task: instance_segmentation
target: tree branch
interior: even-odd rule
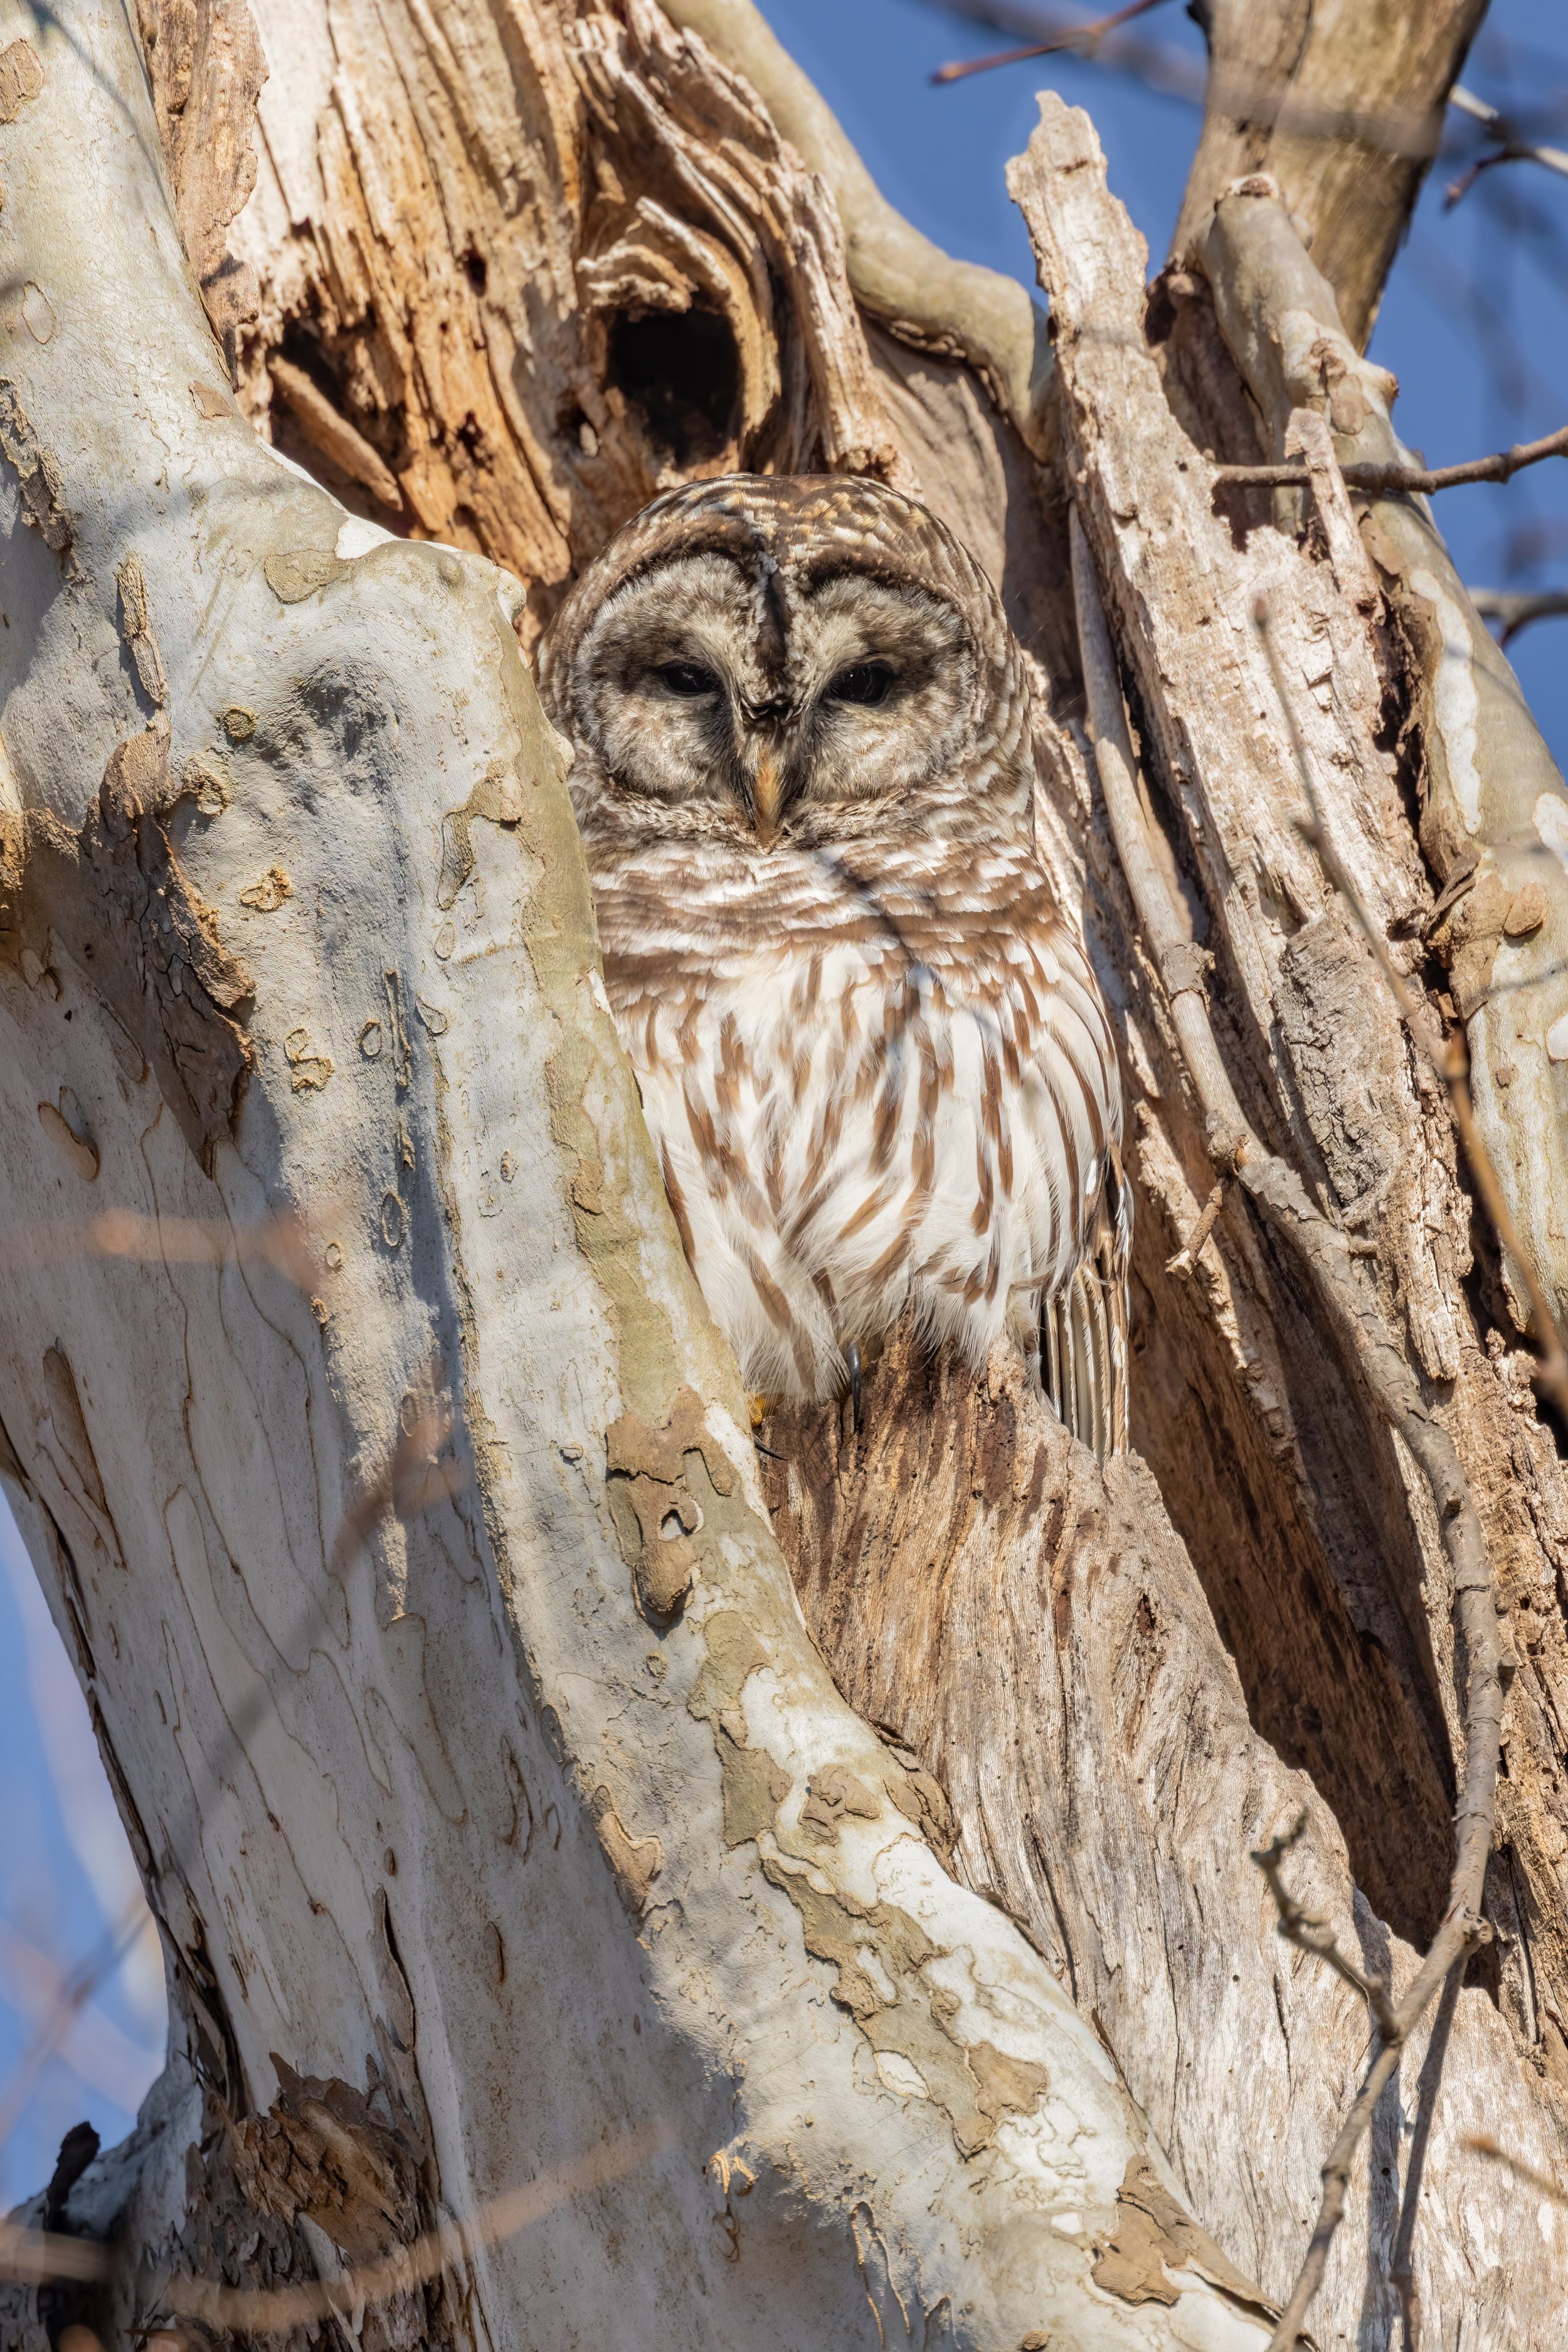
[[[374,2261],[354,2265],[339,2274],[276,2289],[239,2289],[210,2276],[172,2276],[154,2294],[153,2305],[213,2330],[254,2335],[279,2333],[349,2315],[360,2305],[386,2303],[462,2266],[480,2248],[501,2243],[540,2221],[567,2200],[610,2183],[664,2152],[675,2134],[667,2121],[638,2127],[596,2147],[576,2163],[491,2198],[463,2221],[443,2218],[435,2227]],[[34,2230],[0,2219],[0,2276],[30,2283],[107,2281],[125,2260],[125,2250],[50,2230]],[[187,2347],[205,2341],[190,2335]]]
[[[1020,47],[972,59],[952,61],[934,70],[930,79],[937,86],[958,82],[973,75],[1068,49],[1080,50],[1091,58],[1104,36],[1163,4],[1163,0],[1130,0],[1130,5],[1079,27],[1065,29]]]
[[[1473,588],[1468,591],[1472,605],[1486,620],[1501,622],[1499,641],[1505,649],[1516,635],[1540,619],[1568,614],[1568,590],[1561,589],[1535,592],[1514,592]]]
[[[1560,2182],[1509,2152],[1490,2134],[1466,2135],[1461,2143],[1466,2148],[1500,2165],[1522,2184],[1558,2205],[1568,2207],[1568,2192]]]
[[[1450,93],[1449,105],[1483,126],[1499,143],[1495,151],[1479,159],[1445,191],[1445,209],[1457,205],[1481,173],[1505,163],[1530,161],[1554,173],[1568,176],[1568,152],[1528,140],[1506,116],[1468,89],[1457,86]]]
[[[1241,178],[1265,171],[1278,178],[1289,211],[1307,226],[1317,267],[1335,290],[1346,331],[1359,351],[1368,341],[1386,277],[1421,184],[1441,141],[1445,105],[1484,10],[1486,0],[1400,0],[1381,8],[1308,8],[1296,0],[1214,0],[1209,12],[1210,76],[1205,117],[1173,243],[1173,257],[1182,264],[1204,236],[1217,200]],[[1278,89],[1279,99],[1265,111],[1239,93],[1250,80]]]
[[[1507,483],[1518,471],[1555,457],[1568,456],[1567,425],[1541,439],[1481,457],[1435,469],[1400,463],[1351,462],[1341,467],[1348,488],[1365,495],[1426,494],[1471,483]],[[1305,488],[1311,478],[1306,466],[1287,461],[1250,466],[1228,465],[1215,468],[1215,484],[1258,488]]]
[[[1508,1198],[1512,1223],[1561,1322],[1568,1319],[1568,1255],[1563,1244],[1568,1185],[1557,1145],[1557,1071],[1544,1043],[1568,1017],[1568,876],[1548,845],[1568,814],[1563,780],[1500,648],[1470,602],[1430,513],[1406,492],[1377,497],[1358,531],[1400,627],[1422,750],[1421,847],[1441,889],[1473,876],[1463,905],[1450,917],[1446,948],[1474,1076],[1475,1117]],[[1353,349],[1331,290],[1276,191],[1261,179],[1222,196],[1194,255],[1213,290],[1217,324],[1281,455],[1297,412],[1309,407],[1324,415],[1340,467],[1405,468],[1410,462],[1389,417],[1394,382]],[[1521,1258],[1510,1258],[1504,1274],[1514,1297],[1531,1286]],[[1517,1001],[1530,992],[1530,1023],[1517,1019]]]

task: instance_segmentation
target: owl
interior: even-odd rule
[[[750,1387],[767,1396],[859,1398],[861,1363],[906,1313],[931,1347],[957,1349],[976,1369],[1010,1333],[1061,1418],[1102,1455],[1126,1444],[1128,1201],[1118,1159],[1122,1101],[1114,1044],[1090,966],[1036,855],[1030,695],[1024,660],[991,583],[947,528],[920,505],[871,480],[742,476],[691,484],[658,499],[615,536],[566,597],[539,652],[545,709],[575,750],[570,784],[595,893],[607,988],[689,1261]]]

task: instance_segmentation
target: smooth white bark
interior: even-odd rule
[[[1245,2347],[1262,2325],[1188,2266],[1167,2302],[1128,2302],[1091,2283],[1131,2165],[1170,2175],[1102,2049],[1019,1932],[939,1867],[901,1768],[837,1696],[806,1634],[759,1498],[742,1398],[685,1270],[598,980],[590,907],[559,765],[510,634],[513,583],[478,558],[381,540],[263,449],[229,404],[163,193],[135,46],[114,0],[85,0],[47,21],[12,5],[0,30],[32,46],[42,85],[0,131],[5,182],[4,739],[26,851],[0,989],[0,1214],[23,1244],[0,1303],[0,1398],[20,1523],[96,1708],[156,1907],[185,1967],[211,1969],[240,2098],[269,2103],[275,2052],[300,2073],[384,2085],[455,2215],[524,2179],[562,2179],[561,2198],[529,2231],[472,2252],[474,2339],[642,2346],[654,2315],[689,2346],[909,2344]],[[436,1485],[333,1570],[334,1530],[433,1403],[452,1415]],[[661,1632],[635,1601],[637,1476],[667,1484],[693,1556],[685,1613]],[[809,1785],[852,1792],[831,1832],[802,1823]],[[687,1540],[656,1512],[647,1544]],[[300,1273],[289,1215],[320,1270]]]

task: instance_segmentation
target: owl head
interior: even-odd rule
[[[701,841],[751,855],[895,837],[984,838],[1026,821],[1033,782],[1027,684],[1021,656],[990,583],[948,530],[925,509],[872,480],[740,476],[690,485],[658,498],[614,537],[567,596],[540,651],[539,681],[548,714],[576,747],[571,790],[588,848]]]

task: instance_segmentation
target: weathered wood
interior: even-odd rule
[[[373,2343],[646,2342],[650,2306],[694,2347],[884,2345],[890,2335],[997,2348],[1045,2333],[1106,2352],[1264,2340],[1253,2296],[1181,2209],[1179,2184],[1090,2028],[1016,1926],[944,1872],[921,1785],[838,1696],[808,1637],[763,1507],[744,1396],[688,1272],[601,986],[586,877],[552,738],[517,649],[521,585],[483,560],[373,531],[262,446],[210,382],[215,353],[161,186],[142,67],[118,0],[77,0],[42,41],[40,88],[3,134],[6,281],[47,289],[55,331],[16,338],[6,383],[46,502],[5,498],[4,730],[25,853],[0,964],[0,1186],[6,1233],[25,1239],[0,1298],[0,1457],[39,1574],[88,1690],[170,1958],[201,2101],[177,2065],[130,2210],[138,2342],[171,2310],[168,2272],[226,2257],[272,2273],[355,2264],[443,2213],[474,2226],[440,2276],[381,2307]],[[652,1622],[638,1596],[644,1479],[679,1498],[692,1591],[674,1622]],[[1095,2284],[1110,2242],[1134,2226],[1171,2252],[1142,2302]],[[742,130],[757,119],[727,79],[690,50],[671,64]],[[111,2200],[112,2159],[75,2184],[61,2221],[79,2227]],[[486,2234],[486,2201],[526,2184],[530,2226]],[[827,373],[809,377],[813,434],[835,429]],[[249,2252],[229,2231],[234,2182],[258,2218]],[[197,2115],[225,2133],[217,2166],[185,2140]],[[12,2299],[5,2326],[32,2347],[47,2329]]]
[[[1213,509],[1208,465],[1171,417],[1154,362],[1142,352],[1142,246],[1103,190],[1103,170],[1086,120],[1046,100],[1041,133],[1014,181],[1036,236],[1057,320],[1066,457],[1119,616],[1134,703],[1177,847],[1209,918],[1216,1011],[1237,1050],[1232,1067],[1253,1124],[1310,1175],[1333,1216],[1376,1238],[1373,1265],[1480,1496],[1505,1606],[1552,1590],[1563,1479],[1548,1433],[1536,1426],[1532,1486],[1548,1496],[1544,1540],[1531,1561],[1507,1517],[1526,1365],[1467,1320],[1453,1276],[1427,1256],[1433,1206],[1439,1208],[1456,1270],[1468,1256],[1467,1219],[1436,1087],[1400,1036],[1391,1003],[1292,831],[1300,789],[1249,609],[1264,594],[1338,853],[1386,927],[1409,890],[1427,896],[1377,737],[1381,708],[1373,640],[1352,581],[1335,582],[1330,558],[1259,523],[1239,549]],[[1406,1692],[1420,1715],[1441,1704],[1454,1737],[1448,1590],[1419,1486],[1366,1423],[1351,1365],[1327,1366],[1334,1395],[1327,1423],[1363,1428],[1362,1530],[1342,1528],[1329,1553],[1352,1609],[1379,1589],[1404,1616]],[[1559,1980],[1563,1921],[1554,1858],[1563,1849],[1554,1770],[1530,1775],[1530,1800],[1504,1804],[1503,1832],[1528,1895],[1529,1944],[1503,1950],[1503,1998],[1523,2022],[1534,2011],[1533,1983]],[[1515,1681],[1510,1737],[1546,1759],[1555,1718],[1550,1675]],[[1421,1532],[1422,1567],[1401,1586],[1399,1516]],[[1400,1179],[1422,1187],[1394,1231],[1380,1220]],[[1306,1379],[1291,1365],[1287,1386],[1300,1443]],[[1557,2049],[1527,2027],[1550,2067]],[[1493,1877],[1509,1927],[1515,1906]],[[1367,1065],[1387,1075],[1363,1093]],[[1229,1218],[1215,1235],[1225,1256]]]
[[[747,76],[782,133],[829,186],[843,226],[850,282],[864,310],[917,349],[967,361],[1037,456],[1049,459],[1052,416],[1050,347],[1044,313],[1016,281],[977,266],[957,262],[928,240],[888,204],[819,92],[784,51],[751,0],[666,0],[666,12],[675,23],[697,31],[722,62]]]
[[[838,1709],[800,1642],[740,1440],[702,1496],[700,1620],[666,1637],[637,1616],[628,1528],[593,1466],[607,1427],[688,1412],[648,1316],[673,1318],[690,1397],[740,1405],[712,1354],[646,1161],[624,1069],[599,1030],[548,741],[528,733],[521,801],[493,769],[505,631],[462,652],[468,561],[381,545],[251,448],[214,353],[172,411],[288,527],[196,522],[166,558],[109,546],[102,488],[8,440],[38,555],[83,539],[107,668],[133,695],[162,673],[176,754],[159,824],[254,986],[240,1130],[268,1202],[354,1206],[323,1326],[239,1251],[198,1271],[34,1270],[14,1313],[50,1323],[8,1371],[20,1467],[73,1546],[34,1515],[181,1958],[178,1996],[231,2114],[248,2114],[249,2190],[277,2227],[255,2265],[345,2258],[314,2215],[347,2212],[310,2158],[318,2109],[364,2097],[418,2156],[421,2209],[465,2208],[530,2165],[566,2165],[610,2116],[708,2119],[526,2240],[479,2256],[422,2326],[505,2336],[541,2313],[614,2343],[665,2305],[685,2340],[1189,2341],[1262,2333],[1232,2263],[1280,2290],[1365,2022],[1343,1989],[1275,1937],[1246,1858],[1305,1801],[1313,1826],[1300,1881],[1402,1986],[1441,1901],[1455,1767],[1448,1590],[1414,1485],[1308,1297],[1232,1189],[1192,1278],[1165,1262],[1190,1237],[1213,1172],[1084,759],[1063,494],[1082,504],[1114,591],[1157,855],[1169,861],[1210,977],[1219,1033],[1248,1118],[1374,1249],[1369,1262],[1480,1494],[1520,1659],[1489,1979],[1459,1994],[1441,2098],[1413,2053],[1314,2324],[1347,2345],[1387,2315],[1412,2114],[1432,2123],[1413,2254],[1429,2315],[1542,2346],[1558,2228],[1458,2147],[1478,2105],[1514,2154],[1564,2169],[1555,1574],[1568,1513],[1521,1355],[1490,1323],[1439,1100],[1292,827],[1297,793],[1248,600],[1273,594],[1337,841],[1386,919],[1433,902],[1390,750],[1405,672],[1343,534],[1297,547],[1261,520],[1215,517],[1203,451],[1267,454],[1202,278],[1167,276],[1146,320],[1138,248],[1084,145],[1053,193],[1065,478],[1017,366],[874,291],[879,222],[795,75],[773,102],[646,3],[435,10],[265,0],[257,14],[270,68],[256,198],[236,247],[258,273],[240,395],[279,446],[397,529],[482,549],[521,579],[507,607],[526,643],[605,533],[662,483],[739,463],[874,465],[915,486],[975,546],[1036,662],[1042,845],[1089,936],[1124,1042],[1138,1192],[1134,1439],[1107,1486],[1001,1365],[978,1387],[895,1351],[873,1372],[862,1445],[826,1415],[768,1425],[775,1526],[838,1684],[900,1757]],[[988,1971],[953,2131],[917,2093],[933,2011],[868,1856],[896,1811],[1026,1927],[1175,2151],[1129,2156],[1091,2199],[1048,2133],[1108,2073],[994,1907],[951,1905],[931,1936]],[[32,1138],[28,1089],[105,1105],[94,1148],[150,1219],[211,1217],[165,1070],[133,1047],[123,1106],[57,929],[6,984],[26,1051],[8,1132]],[[364,1555],[303,1652],[289,1602],[320,1577],[344,1501],[418,1431],[434,1328],[485,1516],[441,1493]],[[179,1552],[161,1508],[266,1373],[263,1425],[313,1472],[225,1506],[247,1530]],[[194,545],[230,599],[216,641],[259,685],[186,744],[206,643],[183,615]],[[138,1433],[154,1340],[179,1323],[201,1351],[197,1425]],[[118,1557],[159,1583],[163,1650],[93,1640],[127,1591]],[[963,2307],[1002,2210],[1055,2284],[1033,2305],[990,2274]],[[315,663],[257,741],[271,629]],[[1040,2132],[1018,2120],[1045,2019],[1064,2034]],[[118,1555],[80,1465],[111,1425]],[[718,1643],[742,1686],[714,1714],[685,1644]],[[744,45],[755,13],[715,0],[678,12]],[[17,894],[29,707],[0,884]],[[183,2179],[142,2199],[150,2242],[184,2210]],[[379,1110],[340,1114],[344,1087],[385,1082]]]
[[[1568,1169],[1563,1157],[1555,1045],[1568,1059],[1568,793],[1510,667],[1464,589],[1425,499],[1381,496],[1364,503],[1361,564],[1374,561],[1396,630],[1390,647],[1421,814],[1420,842],[1447,908],[1425,933],[1449,971],[1456,1007],[1466,1027],[1479,1124],[1534,1273],[1561,1324],[1568,1318]],[[1359,358],[1342,331],[1331,288],[1305,250],[1278,196],[1260,180],[1250,194],[1222,198],[1200,244],[1199,258],[1214,289],[1217,320],[1279,451],[1298,415],[1320,415],[1341,461],[1397,462],[1406,457],[1388,415],[1396,386],[1384,372]],[[1530,1318],[1526,1285],[1503,1261],[1520,1328]]]
[[[262,314],[244,341],[240,394],[248,413],[361,513],[501,561],[528,583],[531,637],[575,567],[668,480],[743,467],[889,472],[897,463],[846,271],[837,214],[823,184],[782,142],[750,87],[677,31],[651,0],[630,0],[618,12],[527,9],[509,31],[486,19],[445,26],[416,6],[344,14],[329,47],[305,0],[265,0],[254,10],[271,69],[261,100],[262,173],[236,241],[264,286]],[[300,371],[395,481],[407,515],[400,519],[295,396]]]
[[[1265,1883],[1244,1857],[1306,1810],[1309,1832],[1291,1864],[1292,1884],[1371,1969],[1389,1969],[1401,1994],[1418,1956],[1385,1928],[1355,1885],[1339,1830],[1310,1776],[1289,1769],[1255,1726],[1191,1561],[1141,1460],[1096,1468],[999,1351],[980,1382],[900,1338],[868,1377],[859,1440],[843,1412],[795,1407],[768,1421],[767,1495],[813,1631],[851,1703],[936,1780],[950,1808],[960,1874],[1023,1922],[1111,2051],[1171,2152],[1194,2210],[1241,2269],[1283,2297],[1317,2200],[1319,2167],[1355,2081],[1370,2030],[1365,2007],[1326,1970],[1280,1943]],[[1485,1989],[1460,1993],[1438,2094],[1426,2069],[1427,2028],[1415,2038],[1356,2168],[1352,2208],[1310,2326],[1323,2347],[1385,2340],[1399,2309],[1389,2271],[1415,2123],[1426,2114],[1431,2129],[1414,2253],[1429,2341],[1448,2345],[1483,2313],[1502,2339],[1546,2351],[1558,2331],[1563,2231],[1548,2208],[1510,2223],[1516,2191],[1462,2148],[1480,2113],[1500,2143],[1557,2178],[1568,2168],[1568,2129]],[[1274,1642],[1288,1655],[1301,1604],[1282,1577]]]

